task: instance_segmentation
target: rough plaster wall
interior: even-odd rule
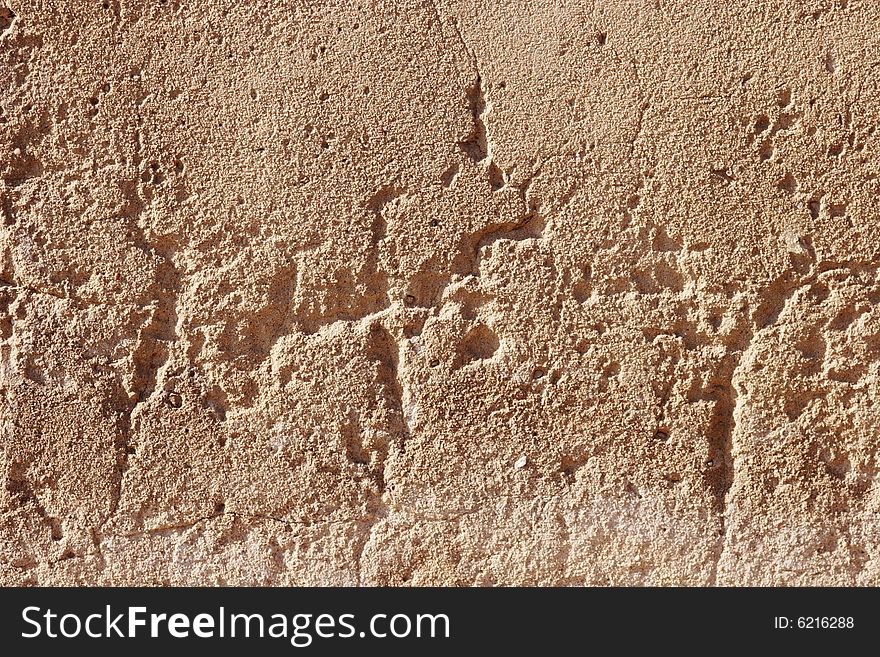
[[[0,420],[0,581],[4,584],[880,584],[878,441],[880,437],[880,281],[879,277],[880,5],[872,0],[404,0],[367,2],[175,0],[7,0],[0,12]]]

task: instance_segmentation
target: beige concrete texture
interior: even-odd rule
[[[880,4],[872,0],[276,0],[0,0],[0,583],[7,585],[875,585],[880,583],[880,276]]]

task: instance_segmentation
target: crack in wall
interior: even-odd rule
[[[458,142],[458,146],[473,162],[490,167],[493,165],[492,159],[491,144],[489,140],[488,131],[484,118],[490,110],[483,91],[481,74],[477,72],[475,82],[465,90],[465,94],[473,125],[472,132],[464,141]],[[494,189],[496,181],[491,181]]]
[[[152,303],[148,318],[139,332],[138,343],[131,356],[132,363],[131,384],[117,422],[117,463],[114,486],[115,490],[106,521],[115,514],[123,492],[124,477],[129,465],[129,457],[135,452],[130,440],[134,429],[132,425],[138,408],[156,392],[161,369],[168,361],[170,354],[170,344],[178,339],[176,328],[178,317],[176,309],[181,286],[181,273],[173,263],[173,257],[170,252],[162,253],[146,245],[142,231],[137,231],[141,234],[135,241],[136,245],[157,260],[156,280],[151,291]]]
[[[384,403],[388,406],[383,409],[384,423],[387,427],[392,440],[387,442],[380,442],[375,446],[376,454],[375,462],[371,458],[371,467],[376,489],[368,504],[368,514],[363,531],[363,540],[359,542],[356,548],[356,567],[358,586],[363,585],[362,566],[364,552],[371,539],[377,524],[389,514],[384,498],[387,488],[385,468],[392,446],[402,452],[411,436],[409,430],[405,409],[406,387],[400,374],[402,345],[397,342],[386,327],[378,321],[370,325],[367,349],[367,357],[377,365],[377,386],[383,391]]]
[[[520,215],[516,220],[512,221],[489,224],[469,236],[467,241],[471,244],[469,254],[463,249],[462,254],[470,260],[470,264],[466,268],[474,275],[479,277],[483,249],[502,239],[518,241],[529,239],[542,238],[546,223],[545,218],[540,214],[539,209],[530,199],[528,192],[535,179],[539,176],[546,161],[542,161],[535,170],[520,185],[510,185],[505,182],[504,186],[516,190],[520,197],[523,207]]]
[[[709,392],[716,400],[716,409],[710,428],[710,444],[723,462],[708,482],[712,490],[721,525],[715,565],[710,585],[718,585],[721,565],[725,555],[730,534],[732,496],[731,492],[736,476],[735,459],[738,446],[736,442],[739,419],[746,405],[747,391],[742,387],[740,369],[748,363],[748,354],[762,333],[773,328],[783,310],[797,290],[809,282],[798,282],[792,278],[792,270],[788,270],[766,287],[760,296],[763,300],[750,315],[738,342],[736,351],[722,362],[722,373]]]
[[[739,445],[737,445],[738,421],[747,405],[747,391],[743,383],[742,367],[748,365],[750,352],[761,336],[779,326],[779,318],[799,291],[817,282],[820,275],[835,271],[876,271],[880,264],[877,260],[865,261],[854,259],[843,261],[825,260],[818,262],[811,246],[808,242],[808,247],[805,251],[809,258],[809,263],[805,263],[795,254],[792,258],[793,269],[789,269],[765,287],[760,296],[762,300],[750,315],[746,330],[739,341],[735,357],[725,369],[730,369],[730,374],[722,377],[718,413],[720,419],[721,439],[718,443],[718,449],[723,452],[724,464],[723,475],[713,486],[716,501],[723,501],[720,516],[722,525],[716,562],[710,585],[718,585],[721,567],[729,546],[732,505],[732,487],[736,477],[735,460]],[[795,271],[804,272],[799,278]]]
[[[132,244],[146,256],[155,267],[154,282],[144,293],[152,300],[148,306],[148,317],[138,333],[137,344],[131,355],[132,368],[129,385],[123,394],[128,397],[120,404],[123,409],[117,420],[117,460],[114,478],[114,490],[108,514],[101,524],[102,528],[115,514],[122,497],[125,474],[129,467],[129,458],[134,452],[131,440],[133,430],[132,421],[139,406],[150,398],[156,390],[160,369],[167,363],[169,356],[169,344],[177,340],[177,305],[182,283],[181,273],[174,263],[174,250],[150,244],[138,221],[149,205],[141,189],[143,182],[141,169],[144,162],[143,119],[140,108],[146,97],[140,77],[136,75],[138,91],[134,113],[135,122],[132,147],[132,163],[133,177],[120,183],[125,202],[116,215],[127,220]]]
[[[492,144],[486,119],[491,110],[491,103],[487,100],[484,88],[484,78],[476,53],[468,44],[463,35],[460,24],[456,18],[452,18],[449,22],[452,26],[459,41],[470,61],[474,74],[474,82],[466,88],[465,94],[473,125],[472,133],[464,140],[458,143],[459,148],[465,153],[470,160],[485,170],[491,189],[496,192],[506,185],[507,177],[494,160]],[[430,0],[429,4],[436,19],[442,29],[444,22],[436,0]]]

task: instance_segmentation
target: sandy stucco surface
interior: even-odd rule
[[[880,583],[880,276],[880,4],[869,0],[622,0],[278,2],[152,0],[4,0],[0,28],[0,584],[722,585]]]

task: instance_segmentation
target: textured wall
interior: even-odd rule
[[[880,155],[880,4],[871,0],[371,0],[366,2],[171,0],[2,0],[0,37],[0,582],[7,584],[880,584],[878,445],[880,438]]]

